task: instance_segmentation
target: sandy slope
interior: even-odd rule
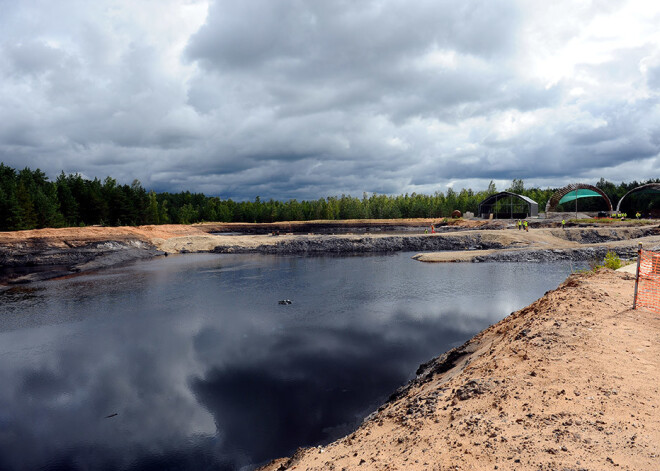
[[[435,470],[599,470],[603,469],[660,470],[660,315],[641,310],[631,311],[634,279],[628,274],[603,269],[597,273],[573,275],[556,290],[479,334],[463,346],[426,366],[416,381],[400,393],[400,397],[384,406],[352,434],[326,447],[300,450],[290,459],[279,459],[263,468],[267,470],[343,470],[363,469],[386,470],[420,469]]]
[[[62,228],[58,229],[42,229],[6,232],[0,232],[0,243],[8,243],[27,242],[33,240],[43,241],[55,245],[62,244],[66,241],[77,241],[82,242],[91,241],[137,239],[149,242],[156,238],[167,239],[174,237],[181,237],[207,234],[195,226],[181,225],[158,225],[156,226],[143,226],[131,227],[127,226],[115,227],[103,227],[97,226]]]
[[[470,221],[455,220],[439,234],[424,234],[424,225],[428,220],[312,221],[303,223],[254,224],[215,224],[124,227],[96,227],[49,229],[0,233],[0,283],[24,283],[92,270],[167,253],[213,252],[222,253],[238,253],[245,252],[293,254],[356,253],[407,251],[424,252],[413,258],[423,261],[471,261],[478,257],[477,261],[514,261],[574,259],[579,260],[595,259],[604,256],[606,251],[614,248],[624,259],[635,255],[638,241],[643,241],[647,248],[660,247],[660,231],[659,226],[617,223],[603,227],[577,227],[564,230],[547,226],[555,223],[545,221],[537,222],[529,233],[507,228],[506,222]],[[232,232],[245,231],[249,234],[223,236],[208,233],[221,229]],[[280,229],[284,226],[298,226],[298,233],[289,233]],[[28,272],[33,266],[46,268]],[[28,268],[27,274],[15,268]]]
[[[227,230],[241,226],[251,226],[244,224],[227,224],[209,223],[194,225],[166,225],[127,227],[93,227],[32,230],[28,231],[0,232],[0,247],[10,247],[25,244],[29,246],[46,246],[54,248],[76,247],[93,241],[122,240],[140,240],[154,245],[160,250],[170,253],[212,251],[217,247],[231,245],[239,247],[252,248],[259,246],[271,246],[289,241],[325,238],[348,239],[381,239],[389,237],[387,232],[380,233],[342,234],[331,235],[285,234],[275,237],[268,234],[255,235],[221,236],[213,235],[208,232],[222,229]],[[501,229],[502,222],[472,221],[458,220],[453,225],[467,230],[424,235],[430,238],[465,239],[477,236],[484,244],[493,243],[507,249],[563,249],[589,246],[580,239],[583,233],[611,234],[612,227],[572,228],[564,230],[553,228],[535,228],[528,232]],[[465,261],[491,252],[469,251],[456,252],[437,252],[425,253],[415,258],[421,261]],[[399,226],[424,224],[430,220],[334,221],[332,224],[358,228],[360,224],[373,224]],[[639,227],[614,227],[619,235],[628,233],[632,235],[640,231]],[[647,244],[660,244],[660,235],[642,239]],[[607,242],[613,246],[631,244],[629,240],[618,242]],[[420,237],[421,229],[419,233],[413,232],[398,237]],[[322,226],[324,221],[306,222]],[[302,223],[278,223],[292,225]],[[477,230],[472,226],[485,227]],[[488,229],[495,226],[499,229]]]
[[[614,249],[618,247],[627,246],[631,244],[635,245],[641,242],[646,247],[652,247],[660,244],[660,235],[634,238],[634,228],[617,228],[616,232],[620,235],[625,235],[628,231],[632,237],[625,240],[590,243],[585,243],[581,238],[587,231],[583,228],[570,228],[565,230],[553,228],[531,229],[529,232],[515,230],[495,231],[485,230],[473,231],[480,233],[485,240],[497,241],[505,248],[501,251],[512,251],[542,249],[572,249],[603,246]],[[495,250],[484,250],[480,251],[456,252],[453,251],[421,253],[412,258],[424,262],[455,262],[470,261],[476,257],[492,254]],[[589,228],[588,232],[605,234],[609,232],[610,228]],[[469,234],[469,231],[454,234],[458,236]]]
[[[585,248],[591,246],[605,246],[612,247],[630,245],[632,239],[644,242],[645,246],[660,244],[660,235],[645,237],[636,239],[635,234],[639,229],[627,227],[615,229],[619,236],[625,237],[629,233],[630,239],[620,241],[602,242],[590,244],[581,240],[583,234],[611,234],[611,228],[573,228],[564,230],[547,228],[535,229],[528,232],[514,230],[478,229],[422,235],[426,237],[465,240],[476,237],[484,244],[497,244],[509,250]],[[171,235],[161,238],[154,236],[151,240],[159,249],[169,253],[207,251],[211,251],[218,247],[232,245],[237,247],[252,248],[259,246],[271,246],[297,240],[318,240],[331,238],[348,240],[383,239],[392,236],[386,233],[321,235],[285,234],[275,237],[268,235],[242,235],[226,237],[201,233],[181,234],[180,236]],[[478,256],[490,254],[493,250],[473,250],[469,251],[457,251],[427,252],[414,257],[420,261],[428,262],[469,261]],[[408,235],[397,235],[401,237],[418,237],[423,234],[412,233]]]

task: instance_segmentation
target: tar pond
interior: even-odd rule
[[[297,447],[323,444],[348,433],[412,376],[418,365],[469,339],[479,331],[555,288],[571,272],[570,264],[426,264],[411,260],[409,252],[390,255],[350,257],[289,257],[245,255],[188,255],[163,258],[80,276],[1,290],[0,298],[0,470],[35,469],[192,469],[249,469],[270,459],[291,454]]]

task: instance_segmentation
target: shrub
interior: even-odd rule
[[[604,266],[613,270],[615,270],[621,267],[622,265],[621,261],[619,257],[616,253],[609,251],[608,251],[604,259]]]

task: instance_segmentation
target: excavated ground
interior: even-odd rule
[[[169,225],[165,226],[121,227],[93,227],[32,230],[28,231],[0,232],[0,283],[27,283],[115,265],[133,260],[150,258],[164,254],[151,242],[155,238],[164,238],[185,236],[200,231],[189,226]]]
[[[472,340],[419,368],[417,379],[393,395],[390,401],[368,418],[356,432],[326,447],[300,450],[291,458],[283,458],[266,466],[265,470],[304,469],[325,470],[377,469],[480,470],[484,469],[587,470],[613,469],[660,470],[660,393],[660,315],[644,311],[631,311],[633,276],[601,269],[597,274],[572,275],[565,283],[536,302],[475,336]],[[506,228],[498,221],[497,229],[475,229],[459,225],[460,231],[437,234],[249,235],[210,235],[211,226],[147,226],[136,228],[80,228],[0,233],[0,262],[5,270],[18,270],[4,275],[4,281],[27,282],[160,254],[204,251],[225,252],[293,253],[412,250],[449,251],[416,257],[433,261],[477,261],[570,258],[614,250],[622,254],[633,253],[641,240],[647,249],[660,246],[657,226],[574,227],[565,230],[533,226],[529,233]],[[20,274],[21,267],[44,267],[44,271]]]
[[[653,249],[660,246],[660,231],[657,226],[646,226],[644,227],[615,227],[611,228],[593,227],[588,228],[578,227],[564,229],[546,228],[530,230],[529,232],[514,230],[493,232],[481,231],[483,241],[496,241],[501,244],[501,250],[492,249],[462,252],[450,251],[419,254],[413,258],[425,262],[492,261],[541,261],[602,259],[607,251],[613,251],[623,258],[635,258],[639,243],[643,243],[644,248]]]
[[[577,227],[561,230],[554,221],[534,221],[529,232],[518,231],[505,221],[461,220],[447,222],[420,219],[381,221],[318,221],[301,223],[255,224],[214,224],[125,227],[94,227],[38,230],[0,233],[0,283],[22,283],[102,268],[131,260],[169,254],[199,252],[289,254],[334,254],[405,251],[424,252],[413,258],[429,262],[455,261],[586,260],[603,257],[608,250],[613,250],[626,259],[635,255],[638,242],[643,242],[648,249],[660,245],[659,226],[617,223],[603,227]],[[424,234],[433,222],[438,232]],[[323,234],[303,232],[311,228],[322,229]],[[294,232],[282,232],[282,227],[297,228]],[[225,231],[223,236],[216,233],[220,230]],[[326,233],[338,229],[336,234]]]
[[[400,390],[353,433],[324,447],[299,449],[293,457],[278,459],[263,467],[261,471],[306,470],[493,470],[660,470],[660,315],[642,310],[631,311],[634,281],[631,275],[603,269],[596,273],[572,275],[558,288],[532,304],[483,331],[465,344],[420,367],[417,378]]]

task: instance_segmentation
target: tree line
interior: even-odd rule
[[[449,217],[454,210],[476,212],[480,202],[498,191],[492,181],[485,191],[474,192],[470,189],[452,190],[426,195],[416,193],[392,196],[364,193],[361,198],[348,195],[334,196],[309,201],[292,199],[287,201],[263,200],[258,196],[252,201],[236,201],[187,191],[177,193],[146,191],[137,179],[130,185],[122,185],[112,178],[89,180],[78,174],[60,174],[53,182],[39,169],[16,170],[0,162],[0,231],[95,225],[107,226],[207,222],[268,222],[306,220],[320,220],[416,218],[432,218]],[[556,189],[525,188],[523,180],[514,180],[507,190],[524,195],[538,202],[541,211]],[[629,190],[642,184],[637,182],[614,184],[601,178],[597,185],[608,195],[614,204]],[[583,205],[598,204],[592,201],[579,204],[582,210],[591,210]],[[656,179],[643,183],[660,182]]]

